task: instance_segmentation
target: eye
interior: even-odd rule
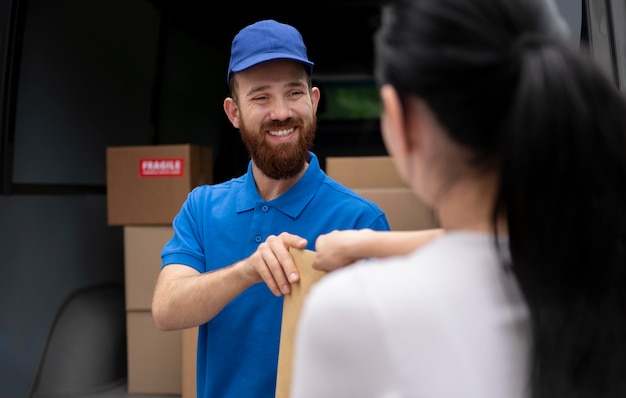
[[[265,95],[260,95],[252,98],[253,101],[258,102],[262,102],[268,100],[269,97]]]
[[[289,96],[293,98],[297,98],[302,96],[304,95],[304,91],[302,90],[294,90],[289,93]]]

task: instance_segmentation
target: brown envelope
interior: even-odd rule
[[[281,334],[276,391],[275,398],[289,398],[289,393],[291,380],[293,347],[297,324],[303,300],[309,289],[325,272],[312,269],[311,265],[315,255],[314,251],[306,250],[302,250],[291,248],[290,252],[295,261],[297,267],[300,274],[300,282],[291,285],[291,293],[284,296],[284,301]]]

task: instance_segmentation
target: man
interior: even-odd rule
[[[299,273],[289,252],[290,247],[312,249],[318,235],[341,229],[358,229],[389,230],[388,221],[379,207],[329,178],[320,168],[317,157],[311,151],[316,129],[316,113],[320,96],[320,90],[311,84],[312,62],[308,59],[305,45],[300,34],[294,27],[271,20],[263,20],[242,29],[233,40],[227,79],[231,94],[224,102],[224,111],[235,128],[239,130],[251,158],[246,175],[223,183],[198,187],[192,191],[173,223],[174,236],[162,249],[162,268],[155,288],[152,309],[155,324],[162,330],[173,330],[199,326],[197,361],[197,397],[274,398],[277,368],[283,297],[290,292],[290,284],[298,282]]]

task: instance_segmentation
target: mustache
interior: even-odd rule
[[[295,120],[290,119],[283,121],[275,121],[264,123],[261,127],[261,131],[270,130],[283,130],[288,129],[293,127],[297,127],[301,128],[305,124],[300,120]]]

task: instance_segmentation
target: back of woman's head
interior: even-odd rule
[[[622,94],[580,49],[573,48],[564,23],[551,0],[396,0],[385,9],[381,28],[376,36],[376,74],[379,84],[392,84],[401,97],[417,96],[427,103],[453,140],[474,153],[475,166],[496,167],[501,178],[493,219],[504,217],[507,222],[513,270],[529,305],[533,324],[534,354],[532,388],[534,397],[591,397],[626,396],[626,382],[622,381],[626,360],[626,105]]]
[[[426,100],[457,141],[486,156],[498,150],[498,134],[514,98],[521,67],[515,52],[522,52],[532,39],[567,41],[567,27],[552,7],[540,6],[546,0],[399,0],[383,12],[384,22],[376,41],[376,70],[379,83],[391,83],[401,94],[416,95]]]

